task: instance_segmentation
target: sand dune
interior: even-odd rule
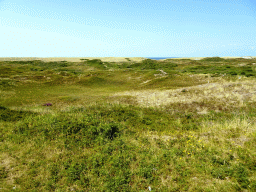
[[[132,62],[140,62],[145,59],[147,59],[144,57],[0,57],[0,61],[26,61],[37,60],[41,60],[45,62],[56,61],[60,61],[77,62],[81,62],[80,58],[81,59],[88,59],[90,60],[95,59],[99,59],[104,62],[125,62],[128,60],[125,58],[129,58]],[[174,59],[184,59],[199,60],[204,58],[206,57],[183,57],[181,58],[171,58]],[[245,58],[249,59],[252,58],[256,58],[255,56],[245,56],[244,59]],[[223,58],[227,59],[230,58],[244,58],[243,57],[220,57]],[[166,59],[161,59],[164,60]]]
[[[240,56],[242,57],[238,56],[234,57],[236,56],[231,57],[233,56],[227,56],[225,57],[219,57],[222,58],[227,59],[242,58],[249,59],[256,58],[256,56]],[[174,59],[187,59],[196,60],[200,60],[204,58],[208,58],[206,57],[183,57],[181,58],[171,58]]]
[[[130,58],[128,59],[134,62],[139,62],[147,58],[139,57],[0,57],[0,61],[28,61],[37,60],[41,60],[45,62],[56,61],[60,61],[77,62],[81,62],[80,58],[81,59],[88,59],[90,60],[95,59],[99,59],[104,62],[125,62],[128,60],[124,58]]]

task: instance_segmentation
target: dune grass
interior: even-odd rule
[[[170,59],[163,61],[146,60],[136,63],[128,59],[124,63],[104,62],[98,59],[73,62],[12,61],[0,61],[0,191],[150,191],[174,191],[256,191],[256,96],[255,68],[256,59],[225,59],[214,57],[195,61],[188,59]],[[52,106],[42,106],[46,103],[52,103]]]

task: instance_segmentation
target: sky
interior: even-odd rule
[[[256,0],[251,0],[78,0],[74,1],[66,0],[0,0],[0,57],[193,57],[256,56]]]

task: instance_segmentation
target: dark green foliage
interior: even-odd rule
[[[255,76],[255,74],[249,73],[245,75],[246,77]]]
[[[91,60],[87,60],[83,62],[89,66],[91,66],[101,70],[105,70],[106,68],[106,67],[103,62],[99,59],[95,59]]]
[[[250,67],[252,66],[244,66],[240,67],[241,70],[247,72],[253,72],[252,68]]]
[[[145,60],[143,60],[142,63],[142,69],[158,69],[158,65],[156,61],[155,60],[147,59]]]
[[[73,162],[67,162],[67,164],[64,164],[65,168],[65,173],[68,178],[68,182],[71,183],[75,182],[76,181],[81,180],[82,173],[86,171],[86,164],[82,163],[80,163],[75,161]]]
[[[57,66],[62,67],[68,67],[69,65],[67,63],[63,62]]]
[[[101,133],[102,131],[103,136],[107,138],[108,139],[112,140],[116,137],[118,137],[119,132],[119,128],[118,124],[110,123],[108,124],[102,125],[100,128]]]
[[[144,60],[140,63],[138,63],[130,65],[131,68],[135,68],[143,70],[172,70],[179,65],[177,65],[177,64],[169,62],[161,62],[163,63],[153,60],[149,59],[145,59],[147,60]]]
[[[50,163],[49,169],[48,167],[50,174],[50,179],[54,182],[58,182],[60,178],[59,175],[60,171],[61,171],[58,163],[52,163],[51,165]],[[65,164],[64,165],[65,167]]]
[[[132,149],[126,145],[122,139],[118,139],[110,143],[106,143],[106,145],[99,146],[95,146],[95,153],[88,155],[81,155],[77,157],[68,156],[64,161],[60,156],[57,163],[52,162],[48,165],[48,169],[50,173],[50,177],[48,178],[47,189],[52,190],[56,188],[61,179],[66,178],[66,184],[69,185],[75,184],[87,189],[91,187],[99,188],[98,182],[102,182],[103,184],[100,188],[105,191],[130,191],[129,183],[131,182],[132,174],[130,168],[131,160],[134,153]],[[97,182],[93,182],[93,178],[97,178]]]
[[[184,114],[180,116],[182,117],[181,120],[182,125],[181,129],[185,131],[194,131],[198,130],[200,124],[200,120],[199,119],[201,118],[194,117],[196,116],[192,113],[188,113],[190,114]]]
[[[234,174],[234,170],[233,169],[226,166],[222,166],[217,168],[216,169],[215,167],[211,173],[213,177],[219,179],[223,180],[227,177],[229,177],[233,175]]]
[[[70,149],[75,146],[79,146],[81,147],[86,146],[90,146],[98,144],[103,144],[108,141],[112,140],[120,135],[120,125],[116,123],[112,122],[102,122],[89,116],[85,116],[84,118],[80,119],[70,119],[68,115],[63,115],[55,118],[54,117],[45,119],[45,122],[41,121],[38,124],[36,120],[38,118],[43,118],[41,117],[35,117],[35,121],[32,125],[30,122],[30,119],[26,119],[17,126],[14,130],[15,133],[23,135],[27,137],[32,137],[42,135],[46,140],[50,140],[60,138],[64,139],[64,142],[67,149]]]
[[[33,66],[29,68],[31,71],[42,71],[45,70],[41,68],[36,66]]]
[[[13,74],[13,69],[11,67],[7,66],[0,66],[0,73],[1,77],[9,77],[9,75]]]
[[[11,79],[0,79],[0,90],[8,90],[14,88],[16,85],[16,81]]]
[[[162,131],[162,129],[167,129],[168,119],[170,116],[162,111],[150,108],[146,108],[142,109],[137,107],[132,106],[128,106],[114,105],[109,109],[105,107],[98,107],[93,109],[93,111],[99,111],[98,114],[101,118],[106,119],[112,119],[116,121],[117,122],[123,122],[129,125],[134,127],[138,127],[139,131],[145,129],[149,124],[151,128],[152,129],[157,129]],[[156,118],[160,116],[162,117],[160,118]]]
[[[235,171],[234,175],[236,178],[238,182],[241,186],[243,188],[247,189],[250,183],[249,179],[248,178],[249,174],[248,173],[247,167],[246,169],[243,165],[239,164],[241,165],[235,167]]]
[[[105,171],[98,169],[99,171],[99,175],[103,175],[104,177],[104,188],[108,191],[130,191],[130,189],[129,182],[130,184],[132,174],[130,168],[130,163],[131,163],[129,154],[127,154],[128,150],[124,149],[125,150],[118,150],[115,155],[111,155],[108,159],[108,164],[104,163],[108,169],[109,170]]]
[[[204,58],[200,61],[214,62],[221,62],[225,61],[225,59],[218,57],[206,57],[208,58]]]
[[[234,76],[237,75],[237,72],[230,72],[230,75]]]
[[[37,63],[33,63],[32,65],[38,66],[43,68],[52,69],[58,67],[65,67],[69,66],[69,64],[61,62],[39,62]]]
[[[182,72],[191,72],[197,74],[213,74],[210,76],[215,77],[217,77],[224,74],[234,76],[239,74],[247,76],[247,77],[256,75],[255,71],[252,70],[251,66],[247,66],[239,67],[231,65],[214,65],[210,64],[208,65],[199,65],[191,67],[187,67],[182,70]]]
[[[3,106],[0,106],[0,110],[6,110],[7,108]]]
[[[223,180],[227,177],[236,179],[238,183],[239,183],[241,187],[247,189],[250,183],[249,178],[248,180],[249,172],[245,166],[241,164],[232,166],[231,166],[229,162],[225,160],[220,160],[222,159],[213,157],[212,160],[215,167],[212,171],[211,173],[214,178],[217,178]]]
[[[212,162],[213,164],[218,166],[225,165],[229,165],[229,164],[228,160],[223,159],[219,158],[216,158],[214,155],[212,158]]]
[[[0,107],[0,121],[8,121],[6,122],[11,121],[11,122],[14,121],[18,121],[28,116],[30,116],[36,114],[36,113],[28,111],[21,111],[11,110],[5,107],[1,106]]]
[[[8,63],[13,64],[25,65],[26,64],[33,64],[43,62],[40,60],[33,60],[31,61],[8,61]]]
[[[79,81],[78,83],[84,86],[101,86],[109,83],[108,82],[106,79],[105,79],[101,77],[96,76],[92,76],[92,77],[87,78]]]
[[[40,60],[34,60],[32,61],[11,61],[7,62],[10,64],[21,65],[26,65],[35,66],[30,68],[32,71],[36,71],[48,69],[52,69],[58,67],[65,67],[69,66],[69,64],[65,62],[61,61],[59,62],[55,61],[57,62],[44,62]]]
[[[1,180],[2,179],[7,178],[8,174],[8,172],[5,167],[1,166],[0,167],[0,182]]]
[[[134,183],[134,177],[141,178],[140,184],[145,187],[159,182],[159,174],[168,167],[172,165],[170,172],[177,173],[171,179],[177,183],[176,189],[183,190],[187,189],[187,185],[194,173],[190,166],[197,168],[197,173],[204,174],[208,172],[214,178],[224,180],[227,176],[232,180],[237,182],[238,188],[243,189],[253,189],[254,185],[249,179],[255,165],[255,158],[246,164],[234,164],[234,158],[231,154],[227,157],[219,157],[222,153],[216,150],[201,146],[196,138],[192,138],[181,134],[170,140],[167,147],[161,140],[155,142],[158,149],[162,151],[157,157],[150,150],[151,143],[150,139],[142,137],[139,141],[145,147],[138,147],[124,140],[125,133],[123,127],[129,127],[136,126],[140,131],[144,126],[154,128],[158,131],[163,127],[170,129],[177,129],[177,126],[168,126],[175,122],[177,117],[181,118],[181,133],[186,131],[197,130],[190,126],[193,124],[197,128],[201,120],[198,115],[191,113],[174,114],[151,108],[142,108],[131,106],[112,105],[102,106],[97,106],[72,109],[69,113],[61,113],[57,115],[41,115],[32,119],[26,118],[15,126],[13,134],[17,137],[12,138],[12,143],[18,143],[18,137],[23,137],[29,141],[41,141],[37,143],[45,143],[49,142],[58,143],[62,149],[70,152],[70,154],[59,155],[56,160],[47,162],[45,168],[49,173],[49,177],[40,183],[39,180],[35,179],[38,174],[37,166],[43,166],[45,165],[33,162],[29,163],[29,169],[26,173],[26,180],[31,180],[30,185],[20,177],[15,179],[16,183],[23,187],[22,190],[35,189],[44,186],[46,190],[55,190],[60,188],[60,183],[64,180],[66,186],[75,185],[88,190],[94,188],[104,191],[131,191],[131,184]],[[193,164],[195,159],[200,159],[200,164],[187,166],[189,165],[183,161],[179,161],[179,158],[187,158],[187,161]],[[86,149],[91,149],[91,153],[82,155],[81,151]],[[245,152],[240,152],[239,157],[248,159]],[[188,152],[192,153],[196,158],[190,161]],[[132,171],[130,166],[136,162],[136,168]],[[213,165],[211,169],[207,167],[209,163]],[[203,150],[198,152],[195,148]],[[98,186],[99,182],[104,184]],[[194,146],[189,148],[189,144]],[[5,107],[1,107],[5,111]]]
[[[58,71],[63,71],[67,72],[67,76],[69,74],[70,75],[75,74],[73,75],[78,75],[84,73],[80,70],[72,69],[67,69],[63,68],[63,70],[59,70],[58,68]]]
[[[121,63],[123,64],[116,65],[116,69],[117,68],[122,69],[132,69],[132,65],[128,63]],[[109,65],[107,66],[113,67],[115,66],[113,63],[111,66]]]

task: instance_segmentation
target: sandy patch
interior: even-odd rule
[[[240,57],[236,56],[236,57],[227,56],[225,57],[221,57],[219,58],[228,59],[243,58],[248,59],[252,59],[256,58],[256,56],[244,56]],[[208,58],[206,57],[183,57],[181,58],[170,58],[173,59],[187,59],[196,60],[200,60],[204,58]]]
[[[127,62],[128,60],[124,58],[128,58],[133,62],[140,62],[147,58],[141,57],[0,57],[0,61],[28,61],[37,60],[41,60],[45,62],[60,61],[77,62],[81,62],[83,61],[79,59],[88,59],[90,60],[95,59],[99,59],[104,62]]]
[[[79,62],[81,62],[80,58],[81,59],[88,59],[90,60],[95,59],[99,59],[104,62],[125,62],[129,61],[125,58],[129,58],[130,61],[135,62],[140,62],[143,60],[148,59],[144,57],[0,57],[0,61],[26,61],[37,60],[41,60],[45,62],[58,61]],[[183,57],[179,58],[169,58],[172,59],[183,59],[200,60],[207,57]],[[256,58],[255,56],[246,56],[242,57],[220,57],[225,59],[238,58],[242,58],[251,59]],[[167,59],[162,59],[158,61],[163,61]]]

